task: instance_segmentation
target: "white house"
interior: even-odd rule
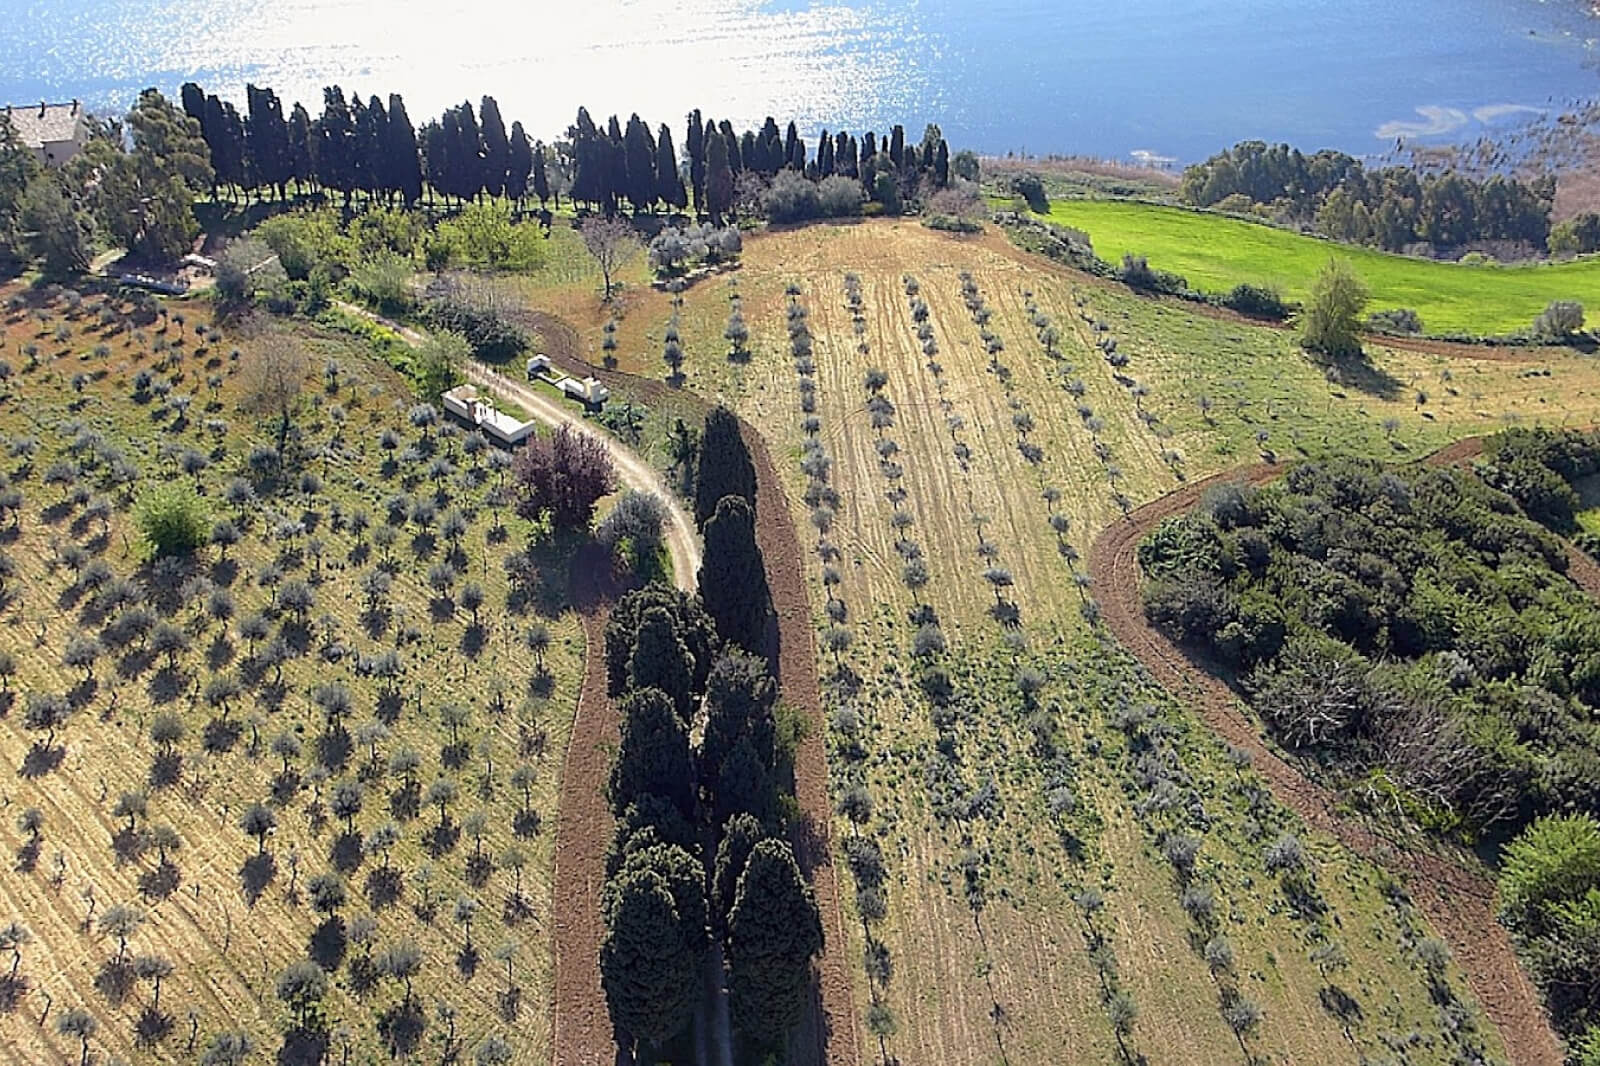
[[[86,111],[76,99],[69,103],[53,104],[41,103],[24,107],[6,105],[5,113],[22,144],[32,149],[46,166],[59,167],[74,157],[87,142],[89,134]]]
[[[482,397],[473,385],[463,384],[444,393],[442,399],[447,412],[480,429],[503,445],[514,446],[521,443],[534,433],[536,422],[523,422],[497,409],[490,399]]]

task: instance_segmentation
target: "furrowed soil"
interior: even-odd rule
[[[886,915],[863,924],[853,878],[834,852],[860,1052],[907,1062],[1113,1062],[1120,1056],[1097,957],[1091,958],[1078,905],[1086,886],[1100,890],[1114,967],[1138,1008],[1127,1046],[1150,1062],[1229,1061],[1243,1050],[1219,1010],[1219,984],[1204,962],[1145,806],[1116,708],[1141,699],[1172,723],[1183,771],[1222,817],[1201,851],[1237,956],[1240,989],[1263,1008],[1249,1052],[1283,1061],[1349,1061],[1395,1054],[1397,1034],[1418,1030],[1408,1061],[1447,1061],[1455,1054],[1411,945],[1428,927],[1407,904],[1392,902],[1383,868],[1285,798],[1259,817],[1306,840],[1330,914],[1319,926],[1296,916],[1263,868],[1255,815],[1237,806],[1269,772],[1236,772],[1203,710],[1156,686],[1081,613],[1104,594],[1085,562],[1097,535],[1147,503],[1268,453],[1278,462],[1343,453],[1404,459],[1513,422],[1592,423],[1600,412],[1600,372],[1591,358],[1559,348],[1492,360],[1446,344],[1371,348],[1367,371],[1334,373],[1307,360],[1288,334],[1182,305],[1148,301],[1013,250],[999,233],[957,240],[902,221],[804,228],[748,237],[742,269],[691,286],[678,317],[687,355],[682,382],[665,385],[659,355],[671,298],[631,282],[611,313],[600,308],[591,281],[532,292],[529,305],[572,325],[555,348],[576,366],[600,363],[600,326],[619,315],[617,392],[650,408],[650,424],[712,398],[732,404],[765,443],[790,521],[787,544],[761,531],[776,594],[790,565],[808,594],[785,609],[780,659],[799,654],[790,629],[826,630],[830,600],[843,609],[853,641],[838,660],[806,637],[821,706],[806,714],[827,757],[835,802],[846,778],[862,781],[873,807],[865,826],[887,858]],[[800,463],[803,413],[784,325],[794,285],[815,339],[816,411],[839,503],[827,537],[842,553],[829,574],[818,563]],[[966,701],[954,720],[942,720],[918,691],[911,616],[919,603],[936,613],[950,649],[942,656]],[[1508,1042],[1522,1044],[1513,995],[1491,989],[1481,957],[1464,950],[1448,984],[1474,1016],[1486,1055],[1506,1055],[1495,1021],[1511,1017]],[[1307,951],[1335,931],[1349,953],[1364,1018],[1348,1031],[1324,1006],[1331,979],[1307,962]],[[1036,748],[1043,727],[1076,769],[1077,814],[1060,814],[1053,770]],[[972,274],[1003,347],[994,360],[962,296],[962,273]],[[866,407],[865,370],[883,369],[894,424],[875,428]],[[734,293],[752,333],[749,358],[730,358],[723,332]],[[901,581],[901,534],[919,543],[929,580],[915,597]],[[924,355],[905,277],[914,276],[939,353]],[[1013,679],[1027,666],[1045,675],[1033,711],[1019,701]],[[847,273],[860,276],[864,324],[857,335],[843,289]],[[861,968],[867,929],[889,958],[888,974]],[[843,710],[860,718],[856,757],[832,724]],[[1130,358],[1113,368],[1096,345],[1110,336]],[[1041,315],[1061,334],[1054,356],[1038,340]],[[984,573],[995,565],[1013,577],[998,597]],[[888,439],[896,449],[892,483],[877,451]],[[970,809],[952,814],[945,774]],[[1019,625],[996,622],[996,605],[1015,612]],[[836,814],[835,842],[857,830]],[[880,1003],[877,1034],[859,1023]],[[774,500],[762,461],[762,501]],[[782,664],[787,701],[795,668]],[[763,505],[763,526],[784,509]]]
[[[299,442],[281,469],[269,452],[277,420],[242,407],[253,365],[281,340],[279,323],[222,323],[220,334],[195,337],[207,310],[188,305],[120,330],[121,303],[102,324],[94,295],[75,313],[66,298],[4,320],[7,379],[0,402],[6,476],[23,503],[1,540],[16,572],[5,582],[2,648],[17,660],[0,726],[0,764],[7,766],[0,844],[14,858],[0,874],[0,915],[30,927],[19,970],[28,991],[0,1019],[0,1059],[76,1064],[81,1049],[55,1022],[78,1006],[99,1021],[88,1051],[96,1061],[195,1062],[219,1031],[245,1031],[262,1057],[310,1055],[278,993],[279,974],[310,951],[325,965],[330,985],[320,1007],[329,1058],[371,1062],[428,1047],[466,1059],[492,1033],[507,1039],[519,1062],[552,1057],[552,829],[584,647],[577,619],[566,607],[567,547],[535,541],[524,585],[510,579],[504,561],[529,546],[532,528],[490,501],[496,479],[480,450],[455,429],[407,421],[414,398],[391,370],[343,337],[304,327],[293,338],[309,355],[289,437]],[[192,486],[212,522],[233,521],[240,540],[170,564],[153,564],[131,518],[130,506],[161,483]],[[409,984],[370,976],[370,961],[391,944],[415,943],[422,959]],[[72,713],[53,739],[28,726],[27,703],[45,693],[63,694]],[[340,872],[347,895],[328,922],[310,905],[311,880],[329,870]],[[81,633],[105,633],[91,669],[63,663],[67,641]],[[103,917],[119,904],[137,913],[122,965]],[[139,602],[152,609],[143,634],[117,639],[106,623]],[[160,955],[174,968],[159,988],[131,973],[126,959]],[[241,814],[260,801],[275,822],[258,843],[240,827]],[[541,669],[522,638],[536,624],[551,634]],[[26,807],[44,816],[37,848],[15,824]],[[114,814],[124,795],[138,793],[143,807]],[[118,481],[119,462],[138,468],[131,483]],[[335,810],[340,786],[360,802]],[[384,501],[408,498],[391,523]],[[482,586],[482,604],[474,611],[467,586]],[[176,833],[162,863],[162,826]],[[230,497],[235,477],[251,491]]]

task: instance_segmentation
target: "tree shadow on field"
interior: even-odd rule
[[[274,856],[269,852],[263,852],[251,856],[240,866],[239,875],[242,893],[248,906],[253,906],[276,877],[276,864]]]
[[[419,1046],[426,1029],[426,1019],[419,1005],[411,1001],[404,1001],[379,1014],[377,1027],[391,1056],[395,1058],[403,1058],[411,1056]]]
[[[370,906],[376,910],[395,905],[402,897],[404,890],[404,883],[400,871],[392,867],[379,867],[370,871],[365,881],[364,888],[365,894]]]
[[[335,914],[320,922],[309,937],[307,955],[324,970],[331,973],[343,962],[348,946],[348,939],[344,920]]]
[[[359,868],[363,859],[362,852],[363,837],[359,831],[346,831],[339,834],[332,843],[329,855],[329,862],[338,872],[347,874]]]
[[[0,973],[0,1014],[11,1014],[20,1006],[21,1000],[25,997],[30,989],[30,983],[25,975],[14,975]]]
[[[153,870],[143,872],[139,875],[138,884],[140,892],[148,898],[158,900],[167,898],[174,894],[181,885],[181,873],[176,864],[169,860],[160,864]]]
[[[287,1031],[276,1057],[277,1066],[321,1066],[326,1062],[329,1051],[329,1038],[327,1033],[319,1029],[298,1027]]]
[[[57,769],[63,761],[66,753],[65,748],[59,745],[47,746],[42,742],[35,742],[26,754],[18,771],[25,778],[38,778],[50,773]]]
[[[1319,361],[1326,375],[1334,382],[1380,399],[1393,400],[1401,395],[1402,382],[1374,363],[1364,354],[1361,358],[1332,361]]]
[[[116,1006],[122,1004],[131,992],[135,983],[135,974],[131,963],[127,958],[119,959],[113,957],[104,961],[97,972],[93,982],[96,989],[111,1005]]]
[[[141,1012],[135,1026],[136,1043],[142,1048],[151,1049],[160,1044],[171,1032],[174,1026],[174,1017],[169,1013],[148,1005]]]

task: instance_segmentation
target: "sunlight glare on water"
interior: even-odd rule
[[[242,105],[247,81],[320,111],[322,86],[336,83],[367,96],[402,92],[414,122],[426,122],[454,103],[495,95],[507,120],[521,120],[535,138],[560,137],[582,103],[598,121],[632,113],[680,132],[690,108],[746,129],[768,116],[795,120],[809,137],[821,127],[882,130],[898,120],[916,137],[927,120],[940,122],[954,145],[995,152],[1017,149],[1192,160],[1250,136],[1364,153],[1393,148],[1397,138],[1469,141],[1513,122],[1600,95],[1600,22],[1581,0],[890,0],[346,0],[0,0],[0,98],[13,103],[78,97],[103,113],[120,111],[148,84],[170,93],[190,79]]]

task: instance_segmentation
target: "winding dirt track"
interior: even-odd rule
[[[1433,928],[1448,942],[1484,1010],[1500,1031],[1513,1066],[1562,1066],[1562,1045],[1550,1027],[1537,992],[1518,962],[1509,934],[1496,918],[1495,886],[1482,870],[1440,853],[1412,851],[1337,813],[1339,796],[1306,777],[1265,743],[1256,725],[1243,714],[1234,691],[1148,623],[1144,615],[1136,550],[1139,542],[1162,520],[1191,510],[1210,486],[1226,482],[1261,484],[1285,473],[1288,466],[1260,464],[1218,474],[1147,504],[1099,533],[1090,551],[1090,571],[1098,588],[1105,622],[1119,641],[1139,658],[1156,680],[1192,707],[1213,731],[1230,743],[1252,753],[1255,765],[1277,796],[1314,828],[1331,834],[1359,854],[1382,865],[1405,882]],[[1592,595],[1600,595],[1600,567],[1568,544],[1571,577]],[[1482,438],[1472,438],[1450,445],[1421,461],[1430,466],[1448,466],[1470,459],[1482,450]]]

